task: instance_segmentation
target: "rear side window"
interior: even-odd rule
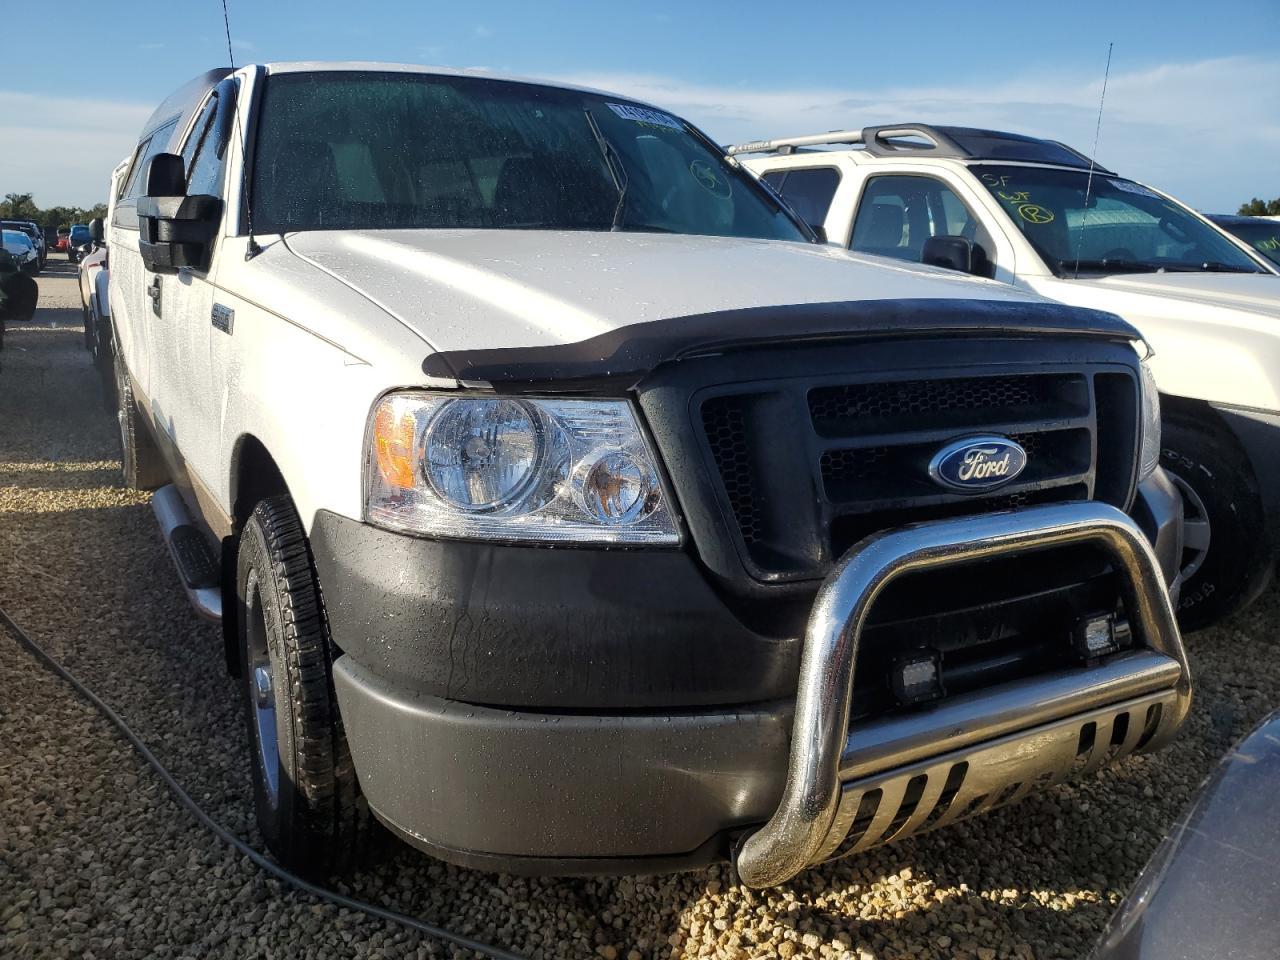
[[[143,141],[135,154],[134,161],[121,194],[121,199],[136,199],[145,190],[145,183],[141,182],[149,160],[156,154],[162,152],[166,149],[177,122],[175,118],[153,132],[150,137]]]
[[[835,168],[824,167],[771,172],[763,178],[779,192],[804,221],[812,226],[821,226],[824,222],[840,180],[839,172]]]

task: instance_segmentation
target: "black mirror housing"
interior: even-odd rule
[[[101,218],[94,218],[89,222],[88,227],[91,239],[96,243],[103,243],[105,238],[104,227],[103,222]]]
[[[967,273],[974,273],[974,244],[964,237],[943,235],[926,239],[922,250],[921,263],[956,270]]]
[[[152,157],[147,172],[147,194],[137,200],[139,231],[139,250],[146,268],[154,272],[174,272],[183,266],[203,271],[208,268],[213,242],[222,213],[222,201],[217,197],[201,195],[189,196],[185,195],[185,170],[181,156],[161,152]]]

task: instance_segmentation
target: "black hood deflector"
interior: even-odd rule
[[[897,338],[945,335],[995,337],[1069,336],[1129,341],[1139,339],[1138,331],[1117,316],[1105,312],[1053,303],[946,299],[897,299],[770,306],[728,310],[636,323],[582,341],[546,346],[449,351],[428,355],[422,366],[428,376],[509,386],[548,385],[560,390],[602,381],[637,381],[661,364],[688,357],[777,342],[838,341],[859,338]]]

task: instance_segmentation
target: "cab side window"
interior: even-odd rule
[[[830,167],[777,170],[766,174],[762,178],[781,195],[807,224],[817,227],[823,225],[840,181],[839,170]]]
[[[864,188],[855,219],[851,248],[856,251],[920,263],[927,238],[942,236],[962,237],[974,245],[974,273],[989,277],[994,276],[993,256],[994,246],[987,231],[959,196],[942,181],[926,176],[887,175],[870,178]]]
[[[215,91],[210,97],[196,122],[193,126],[183,153],[184,164],[188,174],[187,195],[204,195],[221,197],[223,193],[223,173],[229,127],[227,112],[231,109],[231,99]]]

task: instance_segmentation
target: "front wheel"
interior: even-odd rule
[[[1170,420],[1163,425],[1161,464],[1182,495],[1184,512],[1181,572],[1183,579],[1178,615],[1184,630],[1205,628],[1240,610],[1256,596],[1264,584],[1268,569],[1262,505],[1252,469],[1245,455],[1224,436],[1224,430],[1193,420]]]
[[[286,495],[259,501],[242,533],[237,558],[237,626],[240,639],[240,666],[258,824],[266,843],[283,865],[307,876],[322,877],[346,868],[367,844],[372,824],[354,772],[333,689],[329,638],[307,540],[292,502]]]

